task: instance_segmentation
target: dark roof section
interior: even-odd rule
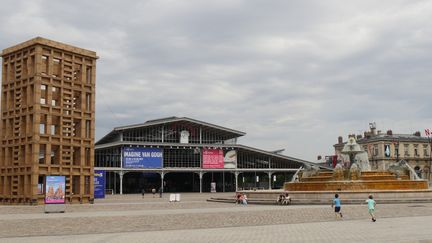
[[[379,141],[389,141],[396,142],[394,141],[405,142],[428,142],[428,138],[414,135],[412,134],[396,134],[390,135],[384,134],[380,134],[370,138],[366,138],[360,139],[358,141],[359,143]]]
[[[179,122],[186,123],[192,125],[199,125],[205,128],[213,129],[223,133],[228,137],[228,139],[240,137],[245,135],[247,133],[236,130],[220,126],[205,122],[193,119],[186,117],[178,117],[172,116],[174,117],[160,118],[162,119],[149,120],[143,123],[124,126],[114,128],[112,131],[99,140],[96,144],[98,144],[111,141],[110,139],[114,138],[122,131],[126,130],[152,126],[172,123]]]
[[[327,166],[320,165],[313,162],[308,161],[276,153],[255,148],[239,144],[189,144],[167,143],[158,143],[138,142],[118,141],[114,142],[105,144],[96,145],[94,149],[100,149],[118,146],[140,145],[151,146],[161,146],[161,147],[165,146],[182,147],[203,147],[226,148],[234,148],[241,149],[266,155],[283,159],[286,159],[292,162],[299,163],[305,165],[311,165],[316,166],[320,168],[330,170],[334,169]]]

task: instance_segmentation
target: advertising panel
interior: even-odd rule
[[[228,150],[230,151],[226,151],[224,158],[224,168],[235,169],[237,164],[237,154],[235,150]]]
[[[216,182],[211,182],[211,187],[210,191],[212,192],[216,192]]]
[[[106,172],[103,170],[95,170],[94,177],[94,198],[105,198],[105,178]]]
[[[65,202],[65,176],[47,176],[46,179],[46,187],[45,204],[64,204]]]
[[[206,169],[223,168],[224,168],[224,157],[223,150],[219,149],[203,149],[203,163],[202,168]]]
[[[205,169],[219,169],[226,168],[235,169],[237,164],[237,152],[234,150],[225,151],[225,152],[221,149],[203,149],[203,163],[202,168]]]
[[[162,168],[163,158],[163,153],[162,149],[158,148],[146,148],[132,147],[123,148],[123,167],[126,168]]]
[[[180,143],[187,143],[185,144],[189,143],[189,138],[190,134],[189,131],[185,130],[183,130],[182,132],[181,130],[180,137]]]

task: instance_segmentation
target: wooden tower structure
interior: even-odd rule
[[[1,52],[2,60],[1,114],[0,131],[0,204],[40,204],[44,202],[45,179],[46,175],[61,175],[66,176],[66,203],[83,203],[94,202],[93,185],[95,110],[96,53],[91,51],[39,37],[5,49]]]

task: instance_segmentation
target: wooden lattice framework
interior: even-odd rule
[[[87,203],[93,201],[94,132],[95,126],[95,101],[96,61],[97,57],[95,52],[38,37],[25,42],[3,50],[1,102],[1,111],[0,134],[1,139],[0,160],[0,204],[39,204],[44,202],[45,175],[66,175],[66,203]]]

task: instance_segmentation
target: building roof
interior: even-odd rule
[[[197,126],[196,125],[205,127],[216,130],[216,131],[224,133],[227,137],[234,138],[240,137],[245,135],[247,133],[240,131],[220,126],[205,122],[186,117],[178,117],[172,116],[174,117],[169,117],[158,119],[153,120],[149,120],[143,123],[124,126],[116,127],[109,133],[99,140],[96,144],[100,144],[108,141],[110,137],[113,137],[123,131],[133,129],[143,128],[153,126],[166,124],[179,122],[185,124],[193,126]]]
[[[77,47],[59,42],[40,37],[35,37],[37,38],[34,38],[24,42],[5,49],[2,52],[0,56],[4,57],[3,56],[28,47],[39,44],[39,45],[43,45],[68,51],[85,56],[91,57],[94,58],[98,58],[96,54],[96,52]]]
[[[246,150],[246,151],[258,153],[273,157],[284,159],[294,162],[302,164],[313,165],[325,169],[332,170],[334,169],[327,166],[321,165],[313,162],[300,159],[280,154],[251,147],[239,144],[190,144],[168,143],[159,143],[141,142],[119,141],[115,142],[97,145],[95,147],[96,150],[99,149],[109,148],[119,146],[152,146],[159,147],[157,146],[187,147],[191,147],[214,148],[233,148]]]
[[[358,139],[357,142],[359,144],[371,143],[376,142],[381,142],[381,141],[385,142],[389,142],[393,143],[398,142],[413,142],[426,143],[430,142],[428,138],[427,137],[423,137],[412,134],[391,134],[393,135],[385,134],[378,134],[371,137]],[[347,143],[348,142],[344,142],[340,144],[335,144],[334,147],[341,146]]]

